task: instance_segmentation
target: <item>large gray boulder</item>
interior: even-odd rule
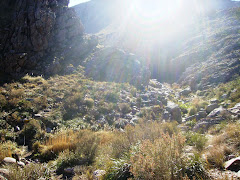
[[[185,89],[180,92],[180,95],[186,96],[190,94],[191,92],[191,88],[189,87]]]
[[[209,113],[215,109],[219,107],[220,106],[216,103],[208,105],[206,109],[207,113]]]
[[[143,60],[139,57],[133,54],[124,51],[124,50],[112,47],[107,47],[101,49],[93,54],[83,65],[86,67],[85,70],[87,77],[91,77],[95,80],[99,81],[120,82],[120,83],[127,82],[131,84],[138,86],[136,87],[144,86],[148,85],[150,78],[151,73],[147,66],[145,65]]]
[[[230,115],[230,112],[226,109],[222,107],[218,107],[220,108],[217,108],[210,112],[207,117],[214,118],[212,117],[223,116]]]
[[[224,163],[224,165],[225,169],[237,172],[240,171],[240,157],[239,157],[232,159]]]
[[[205,132],[211,127],[214,125],[219,124],[225,119],[221,117],[217,117],[219,118],[206,118],[202,119],[199,121],[198,122],[193,128],[193,131],[196,132]]]
[[[175,120],[180,123],[182,122],[181,110],[179,106],[176,104],[170,101],[167,103],[166,111],[167,110],[171,115],[171,119],[174,120]]]

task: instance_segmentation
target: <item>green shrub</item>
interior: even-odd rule
[[[125,114],[129,113],[131,110],[130,106],[128,105],[130,104],[125,103],[121,103],[120,105],[119,103],[119,108],[122,113]]]
[[[106,100],[113,103],[117,103],[119,99],[119,94],[115,92],[108,91],[105,95],[105,100]]]
[[[94,100],[90,98],[88,98],[84,100],[84,104],[90,109],[94,106]]]
[[[32,120],[30,120],[26,125],[25,123],[24,127],[20,133],[19,137],[20,139],[24,139],[25,141],[25,145],[30,145],[30,148],[33,142],[33,140],[38,139],[40,137],[41,133],[41,126],[39,121],[34,119]]]
[[[197,112],[197,108],[193,107],[189,110],[189,115],[191,116],[196,114]]]
[[[188,145],[195,146],[197,150],[202,151],[204,148],[206,144],[207,140],[207,138],[205,137],[206,136],[198,133],[190,132],[188,132],[186,135],[186,142]]]
[[[209,177],[206,169],[206,165],[202,160],[200,155],[198,154],[194,154],[194,155],[187,159],[187,161],[185,167],[186,167],[185,172],[188,178],[192,180],[200,180],[204,179],[205,180],[209,179]]]

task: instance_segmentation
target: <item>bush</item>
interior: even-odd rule
[[[209,179],[209,177],[205,166],[207,165],[201,160],[201,156],[198,154],[194,154],[194,155],[190,157],[187,161],[185,167],[186,165],[185,173],[187,174],[188,178],[190,178],[191,180],[195,179],[193,180],[200,180],[205,179],[203,180]]]
[[[130,160],[132,165],[131,171],[136,179],[177,179],[182,176],[184,172],[182,172],[183,166],[184,168],[183,160],[182,156],[183,154],[182,150],[184,145],[184,138],[180,135],[175,135],[171,137],[167,134],[162,134],[162,138],[157,139],[153,142],[146,140],[144,141],[131,151],[132,156]]]
[[[10,141],[6,141],[8,142],[0,143],[0,162],[2,162],[2,160],[6,157],[11,157],[14,152],[17,148],[17,144]]]
[[[94,105],[94,100],[90,98],[86,98],[88,99],[85,99],[84,103],[90,110]]]
[[[108,91],[105,95],[105,100],[106,100],[113,103],[117,103],[119,99],[119,94],[115,92]]]
[[[207,138],[205,137],[206,136],[198,133],[190,132],[186,134],[186,142],[188,145],[195,146],[197,150],[202,151],[204,148],[206,144],[207,140]]]
[[[193,107],[189,110],[189,115],[191,116],[196,114],[197,112],[197,108]]]
[[[82,130],[84,131],[80,131],[77,135],[77,139],[75,141],[76,150],[71,151],[68,149],[64,151],[61,153],[60,154],[57,160],[57,171],[58,173],[62,172],[64,168],[69,167],[73,167],[77,165],[88,165],[93,163],[97,150],[98,144],[99,146],[99,141],[94,132],[88,131]]]
[[[231,150],[227,147],[224,145],[217,145],[219,146],[215,146],[211,148],[207,151],[206,156],[207,162],[210,167],[215,168],[223,169],[224,167],[224,163],[226,159],[224,158],[228,155],[231,154]]]
[[[20,132],[19,141],[23,139],[25,139],[25,145],[30,145],[30,148],[33,142],[33,140],[37,139],[41,134],[41,126],[39,121],[34,119],[32,120],[30,120],[29,123],[25,124],[23,130]]]
[[[130,106],[128,105],[130,104],[125,103],[121,103],[120,105],[119,103],[119,108],[122,113],[125,114],[129,113],[131,110]]]

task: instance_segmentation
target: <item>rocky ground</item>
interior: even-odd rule
[[[89,105],[85,107],[86,105],[78,106],[84,109],[75,110],[85,114],[75,116],[80,119],[74,119],[75,117],[71,115],[70,120],[53,120],[53,114],[63,108],[67,108],[63,98],[68,91],[63,84],[64,82],[69,87],[67,79],[58,78],[48,80],[49,86],[52,82],[51,90],[54,90],[56,94],[47,95],[48,101],[46,106],[41,108],[37,111],[32,111],[32,117],[33,118],[26,117],[20,120],[27,123],[33,122],[32,118],[43,122],[44,126],[44,130],[47,134],[51,135],[56,127],[83,128],[89,127],[93,130],[98,131],[104,128],[111,126],[123,132],[126,126],[136,126],[143,118],[147,122],[167,122],[176,121],[182,132],[199,132],[209,134],[205,135],[208,139],[208,149],[216,146],[209,141],[214,137],[207,131],[217,125],[221,125],[225,122],[238,122],[240,114],[240,107],[239,103],[234,103],[230,106],[231,102],[228,100],[231,94],[224,94],[218,99],[201,95],[205,92],[193,92],[190,87],[181,88],[176,84],[171,85],[161,83],[154,79],[150,80],[149,85],[140,91],[127,85],[124,86],[111,83],[98,83],[87,81],[83,87],[89,88],[85,95],[85,104],[87,99],[94,98],[92,110],[88,109]],[[39,164],[38,158],[33,158],[33,151],[29,151],[23,146],[19,146],[21,153],[15,156],[3,158],[3,164],[18,164],[19,168],[34,164]],[[12,123],[17,136],[17,142],[21,144],[30,144],[29,138],[24,133],[24,127],[22,123],[18,124]],[[230,171],[224,171],[212,168],[209,172],[212,179],[218,179],[227,177],[233,179],[238,177],[237,173]],[[115,102],[118,107],[111,109],[102,111],[100,91],[103,93],[107,91],[111,92],[108,96],[104,95],[105,101],[105,105],[106,109],[108,105],[106,102]],[[26,77],[24,82],[28,82],[20,86],[25,87],[25,93],[31,92],[26,88],[34,85],[33,81],[41,86],[47,83],[40,80],[36,80]],[[196,149],[195,145],[191,144],[185,150],[186,155],[191,155],[195,153]],[[21,96],[30,102],[36,102],[35,97],[31,96]],[[4,165],[0,172],[3,176],[7,177],[8,171]],[[10,118],[3,114],[1,119],[5,119],[5,123],[9,123]],[[35,91],[33,86],[33,92],[36,93],[38,91],[42,94],[46,93],[45,91],[41,92],[39,86]],[[116,91],[119,95],[115,97],[112,92],[116,85]],[[237,153],[234,154],[225,161],[236,158]],[[235,165],[239,168],[238,160],[230,163]],[[1,92],[6,96],[7,92],[2,89]],[[231,93],[235,93],[237,89],[231,89]],[[8,138],[2,132],[2,138]],[[64,171],[72,171],[71,167],[70,169],[64,169]],[[203,152],[203,156],[207,156],[206,152]],[[63,89],[58,89],[60,84]],[[74,76],[70,79],[74,80]],[[89,99],[88,103],[92,103]],[[10,99],[11,94],[8,95]],[[63,93],[62,95],[57,93]]]

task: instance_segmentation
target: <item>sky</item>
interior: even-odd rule
[[[69,8],[70,7],[71,7],[81,3],[89,1],[90,0],[70,0]]]

